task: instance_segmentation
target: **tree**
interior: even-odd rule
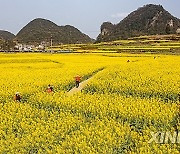
[[[171,32],[171,28],[169,24],[168,25],[167,23],[166,28],[165,30],[167,34],[170,34]]]
[[[4,40],[1,44],[1,49],[5,51],[7,51],[14,50],[15,42],[14,42],[10,40]]]

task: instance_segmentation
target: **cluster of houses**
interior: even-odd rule
[[[17,43],[14,47],[13,53],[14,51],[17,52],[48,52],[55,53],[53,52],[60,53],[69,53],[73,51],[69,49],[64,49],[54,50],[50,48],[48,49],[46,48],[50,45],[44,42],[39,43],[41,44],[34,46],[36,45],[30,45]]]
[[[15,45],[14,49],[15,51],[26,52],[41,51],[45,50],[46,45],[45,45],[43,41],[41,44],[36,46],[34,45],[20,44],[19,43]]]
[[[180,34],[180,29],[179,27],[176,31],[177,34]]]
[[[33,51],[33,47],[34,49],[35,47],[36,46],[32,45],[19,44],[15,45],[14,49],[19,51],[30,52],[28,51]]]

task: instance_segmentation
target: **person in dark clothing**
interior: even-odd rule
[[[49,93],[53,92],[53,86],[49,84],[47,90],[48,94]]]
[[[16,92],[16,93],[14,97],[14,101],[18,101],[21,102],[21,97],[19,92]]]
[[[81,78],[78,74],[75,78],[76,86],[76,88],[78,88],[80,83]]]

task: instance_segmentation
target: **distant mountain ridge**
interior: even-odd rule
[[[52,22],[52,21],[40,18],[38,18],[33,20],[20,30],[16,37],[16,40],[21,43],[40,43],[44,41],[49,43],[52,38],[53,42],[58,44],[59,43],[67,44],[72,43],[87,43],[92,42],[92,40],[89,36],[84,34],[76,28],[72,26],[68,25],[64,26],[59,26]]]
[[[97,38],[97,42],[105,41],[109,41],[121,39],[126,39],[130,37],[134,37],[144,35],[154,35],[159,34],[163,35],[168,34],[175,34],[177,29],[180,28],[180,19],[177,18],[173,16],[160,5],[158,5],[148,4],[136,10],[131,13],[125,18],[117,24],[115,25],[109,22],[104,22],[101,26],[101,32]]]
[[[13,40],[15,37],[15,35],[7,31],[1,30],[0,31],[0,39],[3,40]]]
[[[146,35],[159,35],[174,34],[176,33],[180,34],[180,19],[173,16],[160,5],[149,4],[139,8],[131,13],[125,18],[117,24],[115,25],[110,22],[104,22],[101,26],[101,32],[98,36],[96,41],[98,42],[118,40],[121,39],[126,39],[132,37],[136,37]],[[53,40],[53,44],[63,44],[86,43],[92,43],[94,40],[87,35],[83,33],[75,27],[69,25],[63,26],[59,26],[51,21],[46,19],[38,18],[33,20],[20,30],[16,36],[11,33],[6,31],[0,30],[0,40],[14,40],[20,43],[27,44],[39,44],[42,42],[46,42],[50,43],[51,39]]]

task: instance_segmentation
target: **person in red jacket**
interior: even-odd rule
[[[79,86],[79,85],[81,78],[78,74],[75,78],[76,86],[77,89]]]
[[[21,97],[19,92],[16,92],[16,93],[14,97],[14,101],[18,101],[21,102]]]

